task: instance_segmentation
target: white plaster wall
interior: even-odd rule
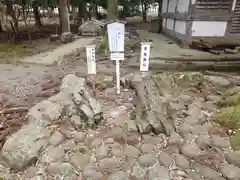
[[[166,18],[163,18],[162,21],[162,27],[166,28],[165,27],[166,23]]]
[[[175,27],[174,31],[181,34],[186,34],[186,23],[187,25],[186,21],[184,21],[176,20],[175,23]]]
[[[169,0],[168,12],[171,13],[175,12],[175,8],[177,7],[177,0]]]
[[[162,13],[166,13],[167,12],[168,0],[163,0],[162,9]]]
[[[179,0],[177,6],[177,12],[182,13],[187,13],[188,11],[189,4],[189,0]]]
[[[237,0],[233,0],[232,7],[232,11],[234,11],[236,7]]]
[[[207,37],[216,36],[224,36],[226,29],[227,25],[227,21],[193,21],[192,28],[192,36],[209,36]]]
[[[191,0],[191,4],[195,4],[196,2],[196,0]]]
[[[172,19],[167,19],[167,29],[172,30],[173,30],[174,22],[174,20]]]

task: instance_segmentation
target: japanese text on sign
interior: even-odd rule
[[[141,50],[140,65],[140,71],[148,71],[149,67],[149,63],[150,51],[150,44],[152,43],[146,42],[142,43],[141,44]]]
[[[115,23],[108,24],[107,28],[108,32],[108,34],[109,48],[110,52],[124,52],[124,43],[125,29],[125,25],[121,23],[117,22],[113,22]]]
[[[86,46],[86,52],[87,60],[88,74],[96,74],[96,63],[95,50],[95,46],[91,45],[90,46]]]

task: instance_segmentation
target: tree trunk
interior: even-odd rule
[[[108,14],[108,19],[111,20],[117,20],[118,8],[118,0],[108,0],[108,12],[107,10]]]
[[[97,5],[96,4],[92,4],[92,18],[97,19]]]
[[[61,30],[59,30],[61,33],[62,21],[62,20],[60,16],[61,13],[59,12],[61,11],[59,7],[58,9],[59,15],[59,20],[60,28],[59,29]]]
[[[141,0],[142,16],[143,21],[147,21],[147,6],[144,0]]]
[[[37,27],[41,27],[42,25],[41,18],[40,17],[40,13],[37,5],[33,5],[33,8],[32,6],[34,14],[35,24]]]
[[[73,19],[76,19],[77,18],[78,8],[76,7],[72,7],[72,11],[71,14]]]
[[[53,7],[49,7],[48,10],[48,17],[49,19],[53,17],[53,13],[54,9]]]
[[[3,32],[3,28],[1,20],[0,21],[0,33]]]
[[[162,10],[162,0],[158,0],[158,18],[161,18]]]
[[[67,0],[67,4],[68,12],[70,15],[71,13],[72,8],[71,8],[69,0]]]
[[[18,20],[16,16],[15,12],[13,8],[13,4],[11,3],[7,3],[7,13],[13,20],[13,31],[18,32],[19,30],[18,24]]]
[[[79,2],[79,5],[78,12],[79,18],[82,22],[82,17],[86,22],[88,18],[87,15],[86,6],[86,2],[82,0]]]
[[[59,0],[60,18],[61,26],[61,30],[62,34],[64,32],[70,32],[70,23],[69,19],[68,6],[68,1],[66,0]]]

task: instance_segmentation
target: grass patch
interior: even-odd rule
[[[236,133],[232,136],[230,137],[230,141],[233,149],[236,150],[240,150],[240,130],[236,131]]]
[[[33,47],[31,45],[25,44],[14,44],[0,43],[0,63],[15,63],[19,62],[20,58],[22,58],[26,56],[32,55],[33,53]]]
[[[238,106],[223,107],[225,108],[220,109],[220,111],[216,113],[214,117],[214,121],[224,127],[230,129],[239,129],[240,127],[240,105],[236,105]]]

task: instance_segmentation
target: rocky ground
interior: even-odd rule
[[[137,56],[140,40],[134,28],[129,27],[130,36],[126,38],[126,59],[121,65],[121,78],[122,91],[121,95],[117,97],[114,82],[114,64],[107,61],[105,50],[106,46],[104,39],[100,41],[97,57],[98,74],[94,76],[86,76],[86,65],[84,52],[76,57],[66,56],[62,66],[55,67],[2,65],[0,73],[0,116],[1,142],[0,165],[0,177],[5,180],[71,180],[211,180],[240,180],[240,161],[239,120],[240,88],[226,77],[195,72],[182,72],[140,73],[135,69],[128,68],[128,60]]]
[[[156,112],[160,119],[140,119],[143,123],[139,124],[139,118],[145,117],[138,114],[143,111],[150,112],[149,109],[141,110],[135,109],[135,105],[144,103],[137,100],[135,92],[139,91],[137,84],[144,84],[147,78],[133,73],[122,79],[123,90],[120,97],[116,96],[113,84],[106,80],[99,84],[99,80],[80,78],[74,75],[68,75],[63,78],[59,93],[33,106],[28,112],[29,121],[19,131],[8,138],[1,151],[1,163],[0,176],[4,179],[29,179],[33,180],[50,179],[116,180],[124,180],[128,179],[135,180],[164,180],[218,180],[225,179],[235,180],[240,179],[240,152],[231,148],[232,141],[229,135],[233,135],[238,125],[236,118],[229,126],[230,117],[234,117],[235,112],[230,111],[222,118],[226,108],[235,107],[232,101],[227,99],[239,93],[239,88],[230,83],[227,79],[214,76],[206,76],[199,73],[160,73],[152,76],[162,85],[160,89],[162,93],[159,97],[161,102],[167,102],[171,117],[166,115],[164,111]],[[172,131],[166,132],[166,128],[156,129],[160,126],[153,126],[165,118],[172,123],[173,127]],[[94,82],[102,90],[93,92],[91,86]],[[225,126],[221,128],[218,123]]]

